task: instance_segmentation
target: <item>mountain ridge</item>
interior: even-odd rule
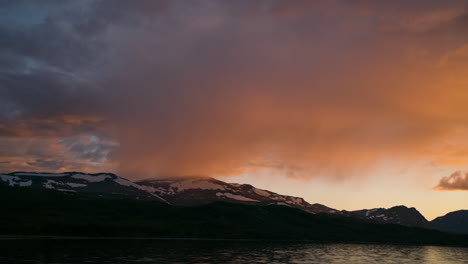
[[[468,210],[459,210],[450,212],[443,216],[438,217],[431,221],[432,226],[436,229],[441,231],[448,232],[464,234],[468,234]]]
[[[178,177],[180,178],[142,180],[135,183],[154,188],[159,196],[175,205],[190,205],[205,204],[220,201],[224,201],[249,204],[266,205],[274,204],[279,205],[284,205],[300,209],[310,213],[336,213],[339,211],[320,204],[310,204],[300,197],[279,194],[266,190],[257,188],[249,184],[228,183],[211,177]]]
[[[93,173],[71,172],[53,173],[39,172],[27,172],[20,171],[4,174],[0,174],[0,180],[6,183],[10,186],[29,187],[50,189],[64,192],[116,197],[139,199],[155,199],[163,202],[167,202],[149,189],[143,186],[138,185],[129,180],[118,176],[112,173]]]
[[[401,224],[409,226],[416,226],[428,228],[432,227],[430,223],[417,209],[413,207],[408,207],[403,205],[400,205],[389,208],[381,208],[367,209],[352,211],[352,213],[362,216],[364,216],[369,219],[381,222],[396,224]]]
[[[221,202],[195,206],[175,206],[155,200],[117,199],[110,199],[94,196],[83,196],[41,188],[33,188],[11,187],[0,182],[0,200],[9,201],[1,205],[5,213],[0,219],[0,236],[9,238],[40,237],[86,238],[171,239],[235,239],[264,240],[318,242],[377,243],[394,244],[468,246],[468,236],[452,234],[428,229],[390,224],[379,224],[334,214],[311,214],[299,209],[280,205],[261,206]]]
[[[415,208],[402,205],[386,208],[378,208],[350,211],[334,209],[318,203],[310,203],[299,197],[283,195],[267,190],[257,188],[249,184],[229,183],[204,175],[200,175],[154,178],[132,181],[118,176],[112,173],[84,173],[75,171],[59,173],[17,171],[0,175],[0,181],[10,186],[41,188],[50,189],[73,194],[95,195],[103,197],[115,198],[126,198],[148,200],[155,200],[174,205],[189,206],[202,205],[217,202],[223,202],[265,206],[270,205],[283,205],[298,209],[313,214],[325,213],[352,217],[379,223],[386,223],[417,227],[432,228],[434,223],[429,221]]]

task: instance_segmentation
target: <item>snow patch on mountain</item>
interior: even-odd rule
[[[291,198],[291,202],[297,205],[299,205],[303,203],[303,199],[295,197],[291,197],[290,200]]]
[[[22,179],[18,177],[9,175],[0,175],[0,180],[6,183],[10,186],[14,186],[27,187],[32,185],[32,181],[31,180],[25,181],[21,181]]]
[[[121,185],[126,186],[131,186],[136,188],[140,187],[140,186],[128,180],[121,178],[116,178],[118,179],[114,179],[114,183],[115,182]]]
[[[66,185],[67,185],[74,188],[85,187],[89,186],[87,184],[73,183],[66,183]]]
[[[63,183],[54,181],[55,180],[46,180],[48,181],[44,183],[44,187],[48,189],[56,189],[54,185],[64,185]]]
[[[31,180],[24,182],[20,182],[18,183],[20,187],[27,187],[32,185],[32,180]]]
[[[371,209],[366,212],[366,217],[367,217],[371,214],[375,212],[380,209],[382,208],[374,208],[376,209]]]
[[[266,191],[254,188],[254,192],[259,195],[262,196],[269,197],[270,195],[270,193]]]
[[[21,179],[18,177],[13,176],[9,175],[0,175],[0,179],[4,182],[8,183],[11,186],[15,185],[17,183],[15,182]]]
[[[74,174],[74,175],[70,177],[76,179],[81,179],[86,180],[86,181],[95,183],[96,182],[101,182],[112,177],[109,175],[94,175],[78,174]]]
[[[241,201],[256,202],[260,202],[257,200],[251,199],[243,196],[229,193],[221,193],[219,192],[215,194],[217,195],[215,196],[219,197],[223,197],[232,199]]]
[[[45,188],[49,189],[53,189],[61,191],[67,190],[68,191],[73,191],[68,189],[63,189],[64,187],[79,188],[87,187],[89,185],[80,183],[62,182],[56,182],[58,181],[48,179],[43,185]],[[56,188],[59,187],[61,188]]]
[[[75,193],[78,191],[67,189],[61,189],[59,188],[55,190],[65,192],[71,192]]]
[[[168,203],[166,200],[155,194],[156,190],[155,188],[150,186],[146,186],[140,185],[123,178],[118,177],[117,179],[114,179],[114,182],[124,186],[136,188],[143,191],[147,192],[151,195],[158,198],[163,201],[167,203]]]
[[[115,182],[121,185],[129,187],[132,187],[149,192],[153,194],[156,191],[155,188],[154,188],[150,186],[144,186],[137,184],[125,179],[121,178],[116,178],[118,179],[114,179],[114,183]]]

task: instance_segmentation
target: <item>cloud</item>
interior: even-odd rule
[[[94,135],[92,136],[83,136],[78,138],[74,137],[62,139],[58,142],[66,148],[68,152],[73,154],[73,157],[79,160],[86,160],[93,163],[104,163],[108,161],[113,153],[118,150],[119,144],[115,142],[106,139],[102,139]]]
[[[120,81],[115,95],[120,99],[124,97],[130,111],[121,113],[115,122],[120,124],[122,168],[128,175],[163,172],[169,174],[180,173],[235,174],[266,167],[295,172],[303,177],[323,174],[332,177],[345,177],[366,170],[381,160],[392,159],[413,160],[424,157],[422,153],[428,144],[450,136],[450,128],[463,125],[447,117],[464,119],[457,110],[463,103],[453,101],[454,94],[466,98],[462,88],[446,82],[445,72],[436,67],[441,56],[457,45],[440,47],[435,39],[427,42],[432,36],[430,31],[460,15],[451,13],[442,19],[437,16],[415,31],[416,26],[401,24],[391,31],[382,28],[415,15],[431,17],[438,9],[414,8],[414,12],[397,13],[405,7],[401,2],[402,8],[396,9],[379,6],[374,13],[362,17],[355,6],[333,6],[333,10],[343,15],[344,19],[330,16],[330,9],[302,6],[291,10],[300,10],[301,15],[288,11],[286,20],[260,13],[252,17],[241,17],[204,10],[188,19],[179,17],[169,32],[157,23],[149,25],[148,32],[161,32],[155,35],[139,33],[129,39],[139,39],[136,46],[130,43],[115,54],[123,54],[129,69]],[[395,15],[372,24],[380,9]],[[213,19],[209,27],[205,27],[207,18]],[[159,34],[165,35],[165,42],[157,38]],[[128,93],[128,86],[133,86],[132,93]]]
[[[446,176],[441,179],[438,185],[434,187],[434,190],[452,191],[457,190],[468,190],[468,173],[464,173],[460,171],[457,171],[450,175],[451,176]]]
[[[118,150],[118,143],[109,141],[95,136],[83,136],[79,137],[56,138],[54,137],[16,137],[12,138],[6,137],[0,137],[0,172],[19,171],[88,171],[92,172],[115,171],[118,169],[118,165],[113,157],[114,152]]]
[[[196,174],[229,175],[270,168],[301,178],[322,177],[333,179],[352,177],[384,161],[397,159],[411,162],[421,159],[432,159],[440,165],[444,159],[437,143],[449,142],[456,147],[461,140],[454,137],[453,131],[465,130],[466,121],[466,68],[454,67],[465,61],[466,53],[464,47],[468,40],[463,28],[466,1],[391,1],[357,1],[352,4],[345,1],[203,1],[199,2],[167,1],[64,1],[59,5],[51,1],[30,18],[23,7],[36,8],[33,2],[25,1],[20,4],[9,3],[8,7],[15,17],[0,19],[0,57],[5,63],[0,66],[0,139],[9,144],[31,140],[40,146],[34,154],[26,149],[5,151],[3,159],[7,168],[50,165],[50,170],[82,167],[109,168],[119,161],[120,172],[131,178],[140,178],[162,174]],[[51,142],[56,149],[49,150],[44,142]],[[64,160],[62,167],[51,162]],[[65,160],[58,154],[65,153]]]
[[[64,167],[64,161],[62,160],[50,160],[36,159],[36,160],[29,162],[27,162],[28,165],[32,167],[36,167],[48,169],[51,169],[55,171],[60,169]]]

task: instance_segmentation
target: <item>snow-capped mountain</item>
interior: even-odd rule
[[[409,208],[405,206],[397,206],[387,209],[383,208],[367,209],[350,212],[356,215],[370,220],[374,220],[380,222],[388,223],[397,224],[408,226],[431,228],[430,222],[418,211],[414,208]]]
[[[278,194],[270,191],[259,189],[247,184],[228,183],[208,177],[185,177],[162,179],[153,179],[134,182],[110,173],[89,174],[78,172],[52,173],[18,172],[6,174],[0,174],[0,180],[11,186],[43,188],[72,193],[91,194],[109,197],[118,197],[136,199],[147,199],[158,200],[175,205],[200,205],[220,201],[258,205],[284,205],[300,209],[310,213],[338,213],[339,211],[320,204],[310,204],[302,198]]]
[[[143,186],[134,183],[128,180],[109,173],[88,174],[79,172],[48,173],[15,172],[7,174],[0,174],[0,180],[11,186],[28,187],[43,188],[72,193],[93,194],[103,196],[128,198],[137,199],[149,199],[167,202],[157,195],[151,187]]]
[[[458,211],[451,212],[443,216],[437,218],[431,221],[432,226],[436,229],[443,231],[464,234],[468,234],[468,210],[460,210]]]
[[[184,177],[180,178],[156,179],[138,181],[137,184],[154,189],[156,194],[174,205],[190,205],[205,204],[220,201],[259,205],[284,205],[300,209],[310,213],[337,213],[338,211],[320,204],[310,204],[301,198],[292,196],[282,195],[266,190],[259,189],[247,184],[228,183],[208,177]]]
[[[320,213],[327,213],[359,218],[383,223],[387,223],[430,228],[431,224],[414,208],[408,208],[404,206],[398,206],[387,209],[381,208],[352,211],[341,211],[319,204],[310,204],[302,198],[278,194],[267,190],[259,189],[247,184],[228,183],[209,177],[172,177],[164,179],[151,179],[134,182],[110,173],[89,174],[78,172],[52,173],[18,172],[6,174],[0,174],[0,181],[12,186],[40,188],[45,188],[70,193],[76,193],[88,195],[96,195],[104,197],[110,197],[157,200],[174,205],[185,205],[185,206],[206,204],[220,201],[256,205],[283,205],[299,209],[313,214]]]

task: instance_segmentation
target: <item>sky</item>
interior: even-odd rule
[[[334,208],[347,210],[400,205],[414,206],[430,219],[458,209],[468,209],[468,8],[468,0],[385,1],[357,0],[282,1],[278,0],[158,1],[89,0],[77,1],[45,0],[40,2],[23,0],[2,0],[0,6],[0,172],[27,171],[58,172],[62,171],[113,172],[130,179],[187,175],[208,175],[230,182],[248,183],[280,193],[300,196],[312,203],[318,202]]]

